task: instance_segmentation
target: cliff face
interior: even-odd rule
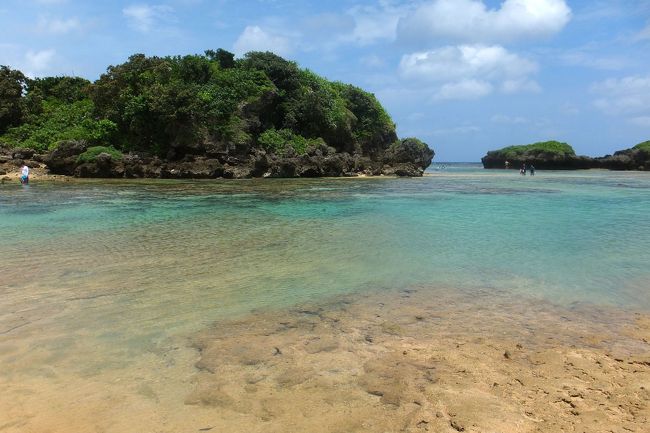
[[[187,155],[179,160],[164,160],[157,156],[141,152],[123,154],[111,152],[96,151],[85,142],[75,141],[62,142],[54,151],[40,155],[32,149],[0,149],[0,175],[23,164],[33,167],[45,165],[51,174],[93,178],[146,178],[187,179],[274,177],[331,177],[369,175],[421,176],[432,160],[434,152],[418,140],[406,139],[397,142],[386,151],[374,158],[341,152],[325,145],[311,146],[301,155],[290,151],[280,157],[260,149],[253,150],[250,154],[240,156],[224,155]],[[84,156],[89,153],[96,154],[89,160]]]
[[[600,168],[614,170],[650,170],[650,142],[642,143],[632,148],[616,152],[612,155],[594,158],[576,155],[573,149],[567,143],[549,142],[520,146],[513,146],[489,152],[481,159],[485,169],[493,169],[506,168],[506,160],[509,168],[518,169],[524,164],[532,164],[538,169],[567,170]]]

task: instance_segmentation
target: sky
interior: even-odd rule
[[[249,51],[272,51],[327,78],[354,84],[375,94],[396,123],[399,137],[419,137],[436,151],[435,161],[478,161],[488,150],[552,139],[570,143],[579,154],[599,157],[650,139],[650,0],[502,0],[341,0],[319,1],[277,0],[155,0],[151,1],[1,0],[0,5],[0,62],[34,77],[75,74],[95,81],[109,66],[122,63],[135,53],[160,56],[202,53],[208,49],[223,48],[240,56]]]

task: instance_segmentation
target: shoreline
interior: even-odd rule
[[[65,181],[69,181],[74,178],[70,176],[49,174],[46,168],[42,166],[37,167],[30,167],[30,171],[29,178],[31,183],[32,180],[37,181],[57,181],[61,180]],[[20,171],[20,167],[15,167],[17,169],[8,171],[4,174],[0,176],[0,183],[2,184],[10,182],[19,182],[21,174]]]
[[[50,174],[45,168],[38,167],[34,168],[30,168],[30,182],[34,181],[53,182],[59,181],[68,182],[109,182],[150,181],[180,181],[184,182],[193,181],[207,182],[212,181],[234,181],[264,179],[283,180],[287,180],[292,179],[296,180],[341,179],[401,179],[402,177],[395,175],[371,175],[364,173],[360,173],[356,176],[318,177],[299,177],[277,178],[255,177],[229,179],[231,178],[162,178],[150,177],[122,178],[108,177],[104,178],[98,177],[79,177],[66,175]],[[441,170],[436,170],[428,172],[424,172],[420,178],[436,177],[473,176],[479,177],[497,172],[509,173],[511,172],[504,169],[483,169],[484,171],[474,174],[452,172]],[[611,170],[599,168],[593,168],[589,169],[561,170],[538,170],[539,174],[546,172],[561,173],[565,174],[570,172],[589,173],[611,173],[620,174],[624,173],[633,174],[643,173],[645,172],[634,170]],[[14,182],[19,182],[20,176],[20,169],[18,168],[0,176],[0,184],[4,184]],[[410,179],[418,179],[418,177],[410,177]]]
[[[559,307],[543,301],[506,296],[486,290],[473,296],[451,291],[435,294],[424,288],[415,288],[339,296],[313,304],[301,304],[277,310],[256,310],[239,317],[218,321],[199,331],[159,344],[129,365],[84,376],[67,375],[62,368],[50,367],[51,373],[43,375],[8,374],[16,380],[3,383],[5,391],[0,404],[0,428],[4,432],[77,431],[119,433],[148,431],[315,432],[482,432],[643,431],[650,424],[650,313],[596,306]]]

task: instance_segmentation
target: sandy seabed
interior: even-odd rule
[[[256,311],[235,320],[223,321],[133,361],[128,368],[107,369],[80,377],[61,374],[55,367],[35,369],[33,375],[0,374],[0,432],[141,432],[591,432],[650,432],[650,314],[586,305],[559,307],[540,300],[523,300],[490,292],[465,294],[416,288],[332,299],[324,303],[296,306],[284,311]],[[0,335],[0,348],[10,334]]]

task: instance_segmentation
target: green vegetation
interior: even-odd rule
[[[252,52],[239,59],[225,50],[207,50],[205,55],[150,57],[140,54],[133,55],[123,64],[112,66],[94,83],[77,77],[48,77],[31,80],[19,72],[3,66],[0,70],[0,144],[33,148],[39,151],[52,150],[63,140],[83,140],[93,146],[109,147],[117,152],[140,151],[158,155],[167,159],[179,159],[190,153],[201,153],[207,148],[232,155],[247,155],[257,146],[278,155],[305,153],[310,146],[327,145],[338,151],[372,156],[387,149],[397,140],[394,123],[373,95],[351,85],[330,81],[270,52]]]
[[[575,156],[575,152],[569,144],[556,141],[549,141],[545,142],[541,142],[525,145],[510,146],[494,151],[488,153],[498,153],[507,159],[516,159],[522,156],[542,153],[555,154],[559,156]]]
[[[88,148],[85,152],[79,155],[77,162],[80,163],[84,163],[95,162],[98,156],[103,153],[110,155],[113,160],[118,160],[123,157],[123,153],[112,147],[100,146],[94,146]]]
[[[23,93],[27,86],[27,79],[22,72],[10,69],[6,66],[0,66],[0,134],[4,133],[7,129],[13,126],[18,125],[22,122],[24,113],[26,108],[26,98],[23,98]]]
[[[650,141],[645,141],[634,146],[633,149],[644,150],[642,151],[650,152]]]
[[[19,146],[32,148],[38,151],[52,150],[61,140],[83,140],[96,144],[109,144],[116,132],[116,125],[109,120],[103,119],[98,120],[93,117],[93,103],[89,100],[83,100],[70,103],[66,103],[59,100],[46,100],[41,103],[39,113],[30,116],[28,121],[19,126],[10,128],[6,134],[0,137],[0,141],[15,147]]]
[[[392,144],[389,149],[389,150],[393,151],[397,150],[401,147],[405,147],[411,149],[415,151],[423,151],[428,148],[427,144],[417,138],[411,137],[409,138],[405,138]]]
[[[313,139],[308,139],[300,135],[294,133],[289,129],[276,130],[272,128],[259,135],[258,143],[266,150],[279,155],[286,155],[289,149],[292,148],[296,154],[304,154],[307,150],[309,146],[314,146],[323,145],[326,143],[321,138]]]

